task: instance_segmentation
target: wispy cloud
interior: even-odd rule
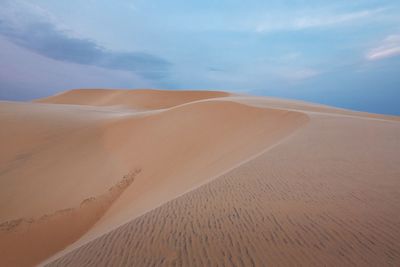
[[[366,55],[366,59],[371,61],[383,59],[398,56],[400,56],[400,35],[390,35],[382,41],[380,45],[370,50]]]
[[[157,56],[142,52],[122,52],[109,50],[96,43],[95,41],[75,36],[55,23],[53,18],[46,11],[35,5],[27,5],[18,1],[5,6],[2,10],[0,20],[0,34],[4,36],[14,43],[26,48],[39,54],[55,60],[94,66],[111,69],[120,70],[131,71],[144,77],[152,79],[158,79],[165,76],[171,63]]]
[[[297,81],[304,80],[315,77],[316,76],[320,74],[321,72],[315,69],[309,68],[302,68],[304,69],[287,70],[283,71],[280,73],[283,78],[290,80]]]
[[[371,17],[380,13],[386,9],[384,8],[377,8],[379,9],[364,10],[353,12],[338,14],[331,14],[333,13],[324,14],[324,12],[319,11],[305,12],[305,15],[288,15],[284,18],[270,18],[265,20],[258,24],[256,28],[256,32],[263,33],[269,32],[280,31],[302,30],[312,28],[325,27],[343,24]]]

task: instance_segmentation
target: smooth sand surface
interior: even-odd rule
[[[396,266],[400,263],[400,124],[397,117],[363,113],[294,101],[236,95],[212,91],[183,91],[80,89],[67,92],[30,103],[0,102],[0,220],[0,266],[32,266],[36,264],[54,266],[341,266]]]
[[[43,103],[68,104],[98,106],[122,106],[137,109],[142,109],[146,110],[153,109],[160,109],[173,107],[182,104],[198,100],[229,96],[229,93],[217,91],[183,91],[175,91],[153,90],[121,90],[93,89],[89,90],[85,89],[76,89],[61,93],[57,95],[37,100],[35,102]]]

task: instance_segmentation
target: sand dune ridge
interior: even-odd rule
[[[361,113],[308,103],[247,96],[215,91],[188,91],[79,89],[65,92],[29,103],[0,102],[0,121],[5,130],[0,132],[0,145],[3,149],[0,155],[0,234],[0,264],[10,266],[29,266],[41,262],[50,266],[171,265],[262,266],[269,263],[275,266],[300,265],[390,265],[400,262],[400,252],[395,244],[400,238],[397,231],[400,220],[396,213],[400,188],[396,174],[400,173],[398,157],[400,128],[398,117]],[[367,249],[372,257],[362,252]]]

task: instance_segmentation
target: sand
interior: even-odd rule
[[[0,266],[175,266],[395,266],[400,264],[400,117],[356,112],[303,102],[232,94],[213,91],[181,91],[82,89],[73,90],[29,103],[0,102],[0,230]]]

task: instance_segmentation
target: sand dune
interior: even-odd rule
[[[392,266],[400,264],[400,219],[398,212],[400,205],[400,124],[397,117],[360,113],[307,103],[237,95],[220,92],[137,90],[90,90],[70,91],[30,103],[0,102],[0,121],[5,130],[0,131],[0,226],[0,266],[31,266],[37,264],[53,266],[261,266],[325,265],[330,266]]]
[[[160,109],[167,108],[198,100],[230,96],[230,93],[215,91],[174,91],[152,90],[118,90],[96,89],[89,90],[83,89],[75,89],[77,90],[72,90],[42,99],[37,100],[36,102],[43,103],[69,104],[99,106],[122,106],[137,109]]]

